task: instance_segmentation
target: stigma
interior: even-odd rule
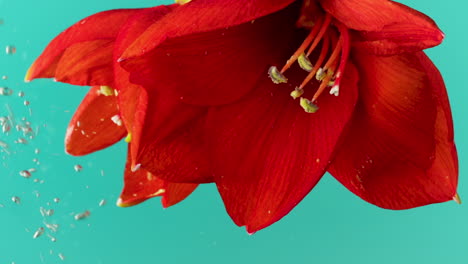
[[[349,55],[350,41],[348,29],[338,21],[333,19],[330,14],[326,13],[315,20],[307,36],[299,47],[280,70],[275,66],[270,67],[268,73],[271,80],[276,84],[287,83],[286,71],[297,62],[300,68],[308,73],[305,78],[290,94],[293,99],[300,98],[299,105],[308,113],[315,113],[318,109],[316,102],[320,95],[328,88],[331,95],[338,96],[340,91],[340,85]],[[311,98],[304,98],[305,89],[314,89],[314,93]],[[314,87],[308,87],[315,79],[319,84]],[[315,62],[310,60],[311,54],[314,54]]]

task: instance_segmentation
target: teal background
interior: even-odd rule
[[[0,153],[0,216],[0,264],[68,263],[72,264],[171,263],[370,263],[426,263],[468,263],[468,211],[466,206],[450,202],[404,211],[384,210],[364,202],[349,192],[330,176],[326,175],[310,195],[281,221],[253,235],[249,235],[231,222],[213,185],[202,186],[184,202],[168,209],[162,209],[158,197],[133,208],[119,208],[114,205],[122,187],[122,174],[126,149],[123,143],[85,157],[71,157],[64,153],[63,139],[68,121],[87,90],[87,87],[76,87],[45,80],[23,83],[23,77],[28,67],[52,38],[64,29],[80,19],[101,10],[128,7],[143,7],[164,3],[160,1],[140,0],[125,1],[121,0],[41,0],[0,0],[0,18],[4,20],[0,28],[0,75],[8,75],[8,80],[0,80],[0,85],[14,89],[15,93],[9,97],[0,97],[0,115],[8,115],[7,104],[11,108],[18,122],[24,115],[39,132],[27,145],[13,144],[20,134],[14,131],[7,136],[0,133],[0,139],[9,143],[11,154]],[[453,111],[460,166],[459,192],[462,198],[468,197],[467,175],[468,147],[466,114],[468,97],[466,35],[467,22],[465,12],[468,5],[462,0],[443,1],[429,0],[425,1],[407,0],[402,2],[428,14],[436,21],[446,34],[445,43],[427,51],[445,77]],[[55,208],[55,215],[44,219],[60,226],[54,243],[45,234],[36,239],[32,238],[34,231],[44,223],[39,207]],[[31,179],[20,178],[18,171],[31,168],[38,168]],[[89,209],[92,215],[84,221],[75,221],[72,215]],[[6,45],[16,45],[17,53],[8,55],[3,50]],[[21,204],[14,204],[11,199],[15,194],[21,198]],[[74,172],[74,164],[82,164],[82,172]],[[101,199],[107,199],[107,204],[100,208],[98,204]],[[16,95],[18,91],[25,91],[24,99]],[[57,256],[60,252],[65,256],[64,262]],[[24,100],[30,100],[30,106],[23,106]],[[34,164],[32,158],[38,158],[40,165]],[[52,202],[55,197],[61,198],[59,203]],[[42,150],[38,155],[33,152],[35,148]],[[33,182],[37,178],[45,182]]]

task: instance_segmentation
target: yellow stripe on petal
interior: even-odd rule
[[[126,144],[127,143],[130,143],[132,139],[132,134],[130,133],[128,133],[125,139]]]
[[[175,0],[175,3],[182,5],[190,2],[192,0]]]

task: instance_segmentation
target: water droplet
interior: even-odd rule
[[[8,133],[11,129],[11,127],[9,123],[4,123],[2,126],[2,132],[4,133]]]
[[[44,233],[44,229],[43,227],[39,227],[33,235],[33,239],[35,239],[39,237]]]
[[[61,253],[59,253],[58,256],[63,262],[65,260],[65,256]]]
[[[54,213],[54,209],[48,209],[41,207],[40,208],[40,212],[43,217],[50,216],[52,216]]]
[[[7,96],[9,96],[13,94],[13,90],[7,87],[0,87],[0,95]]]
[[[91,215],[89,214],[91,214],[89,210],[87,210],[81,213],[76,214],[74,217],[75,220],[81,220],[85,219]]]
[[[20,176],[24,177],[25,178],[30,178],[31,176],[31,175],[30,171],[26,170],[23,170],[19,172]]]
[[[132,172],[135,172],[139,170],[141,166],[140,162],[139,164],[137,164],[133,167],[131,169]]]
[[[57,224],[44,223],[49,230],[54,233],[57,232],[57,231],[59,227],[59,225]]]
[[[26,94],[22,91],[18,92],[18,94],[19,97],[24,97],[25,95]]]
[[[99,202],[99,206],[101,207],[105,205],[106,203],[106,201],[107,200],[103,199]]]
[[[24,103],[25,106],[29,106],[30,104],[31,103],[27,100],[25,100]]]
[[[8,148],[8,144],[5,142],[0,140],[0,147],[3,148]]]
[[[111,119],[116,125],[121,126],[122,126],[122,121],[119,115],[115,115],[111,117]]]
[[[12,202],[13,202],[17,204],[20,204],[21,202],[21,201],[20,197],[16,196],[14,196],[11,198]]]
[[[83,167],[81,165],[77,164],[74,166],[74,170],[77,172],[78,172],[82,171]]]
[[[5,48],[6,55],[7,54],[15,54],[16,52],[16,47],[12,45],[7,45]]]
[[[15,143],[20,144],[26,144],[29,142],[24,138],[18,138],[15,142]]]
[[[56,242],[57,239],[51,235],[49,234],[46,235],[50,238],[51,242]]]
[[[60,201],[60,199],[59,198],[55,198],[52,200],[56,203],[59,203]]]

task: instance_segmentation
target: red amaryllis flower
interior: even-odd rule
[[[437,69],[421,50],[439,44],[444,36],[430,18],[401,4],[386,0],[235,0],[193,0],[186,4],[135,10],[116,10],[97,14],[79,22],[53,40],[31,68],[26,78],[50,77],[73,84],[94,86],[74,116],[67,134],[67,152],[80,155],[105,147],[128,135],[129,150],[122,203],[130,205],[159,194],[174,195],[173,201],[182,200],[199,183],[215,182],[229,214],[236,224],[254,232],[271,224],[283,217],[311,190],[327,170],[349,190],[370,203],[389,209],[405,209],[458,198],[456,191],[458,169],[450,109],[443,81]]]

